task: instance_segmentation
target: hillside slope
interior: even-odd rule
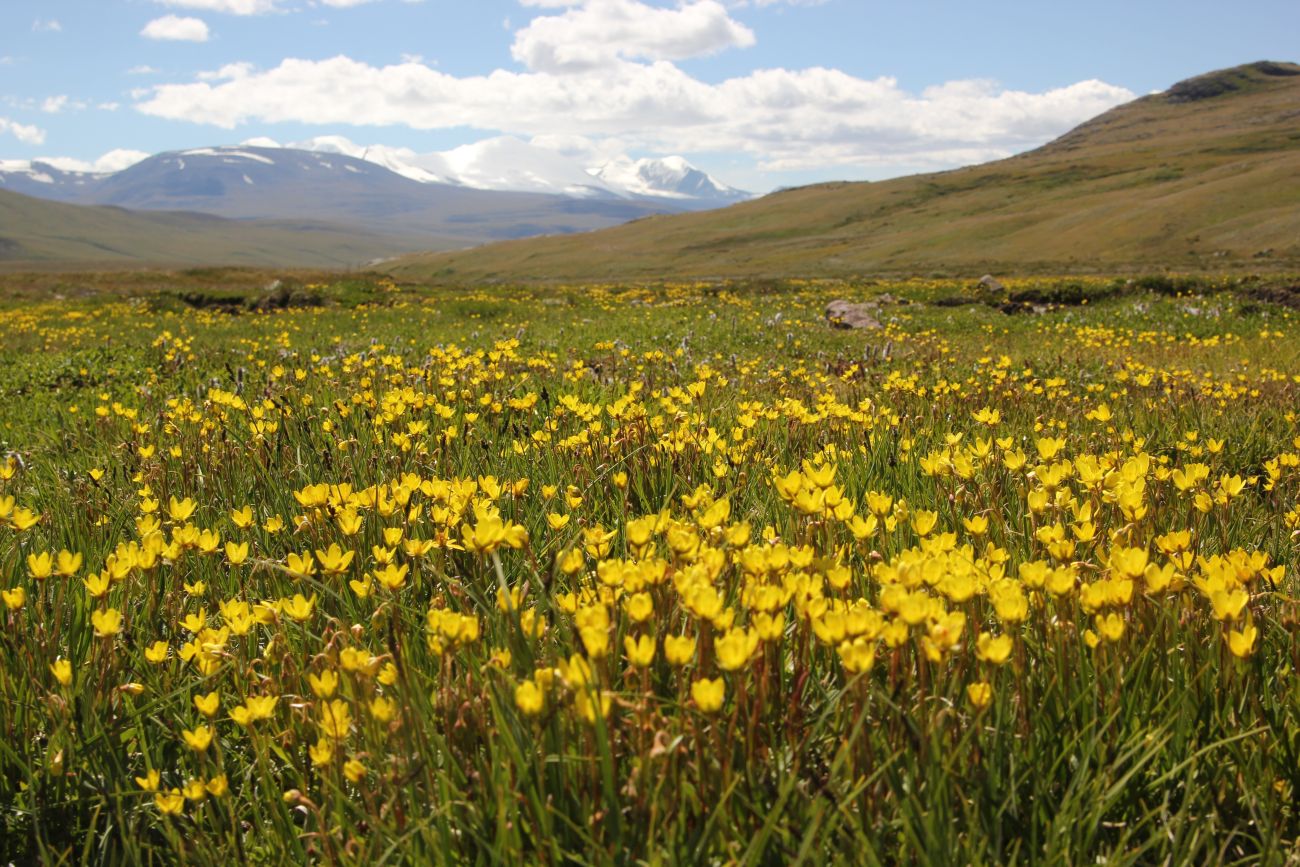
[[[391,262],[390,269],[401,278],[452,282],[628,279],[666,277],[842,276],[856,274],[995,269],[1078,271],[1154,265],[1201,268],[1300,261],[1300,65],[1260,62],[1204,75],[1113,109],[1039,149],[993,163],[875,183],[831,183],[789,190],[713,212],[652,217],[586,235],[505,242],[451,253],[414,255]]]
[[[356,267],[373,259],[424,247],[430,238],[380,236],[318,222],[279,220],[235,221],[201,214],[168,212],[133,212],[114,207],[90,207],[46,201],[0,189],[0,268],[56,263],[63,268],[81,265],[195,265],[199,264]],[[448,247],[462,242],[442,240]]]

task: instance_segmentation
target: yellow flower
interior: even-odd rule
[[[213,733],[211,729],[205,725],[200,725],[192,730],[182,730],[182,736],[188,746],[196,752],[202,752],[206,750],[212,741]]]
[[[333,742],[327,737],[321,737],[314,744],[309,747],[309,755],[313,765],[320,767],[328,765],[333,760],[334,750]]]
[[[392,699],[382,696],[378,696],[371,700],[369,707],[371,715],[378,721],[382,723],[388,722],[396,715],[398,704]]]
[[[187,497],[183,500],[179,501],[173,496],[169,501],[168,511],[170,516],[173,521],[179,524],[185,523],[193,514],[196,508],[196,504],[193,499]]]
[[[320,675],[308,674],[309,686],[317,697],[325,699],[333,695],[337,687],[338,681],[338,674],[331,670],[325,670]]]
[[[184,805],[184,797],[180,791],[176,789],[172,789],[168,792],[156,792],[154,796],[154,802],[156,807],[165,815],[176,815],[180,813]]]
[[[214,797],[223,797],[228,791],[228,780],[226,774],[221,774],[207,781],[205,787],[210,795]]]
[[[741,629],[731,629],[723,635],[716,641],[715,646],[719,667],[726,671],[733,671],[745,665],[756,649],[759,643],[757,634]]]
[[[292,599],[282,600],[281,610],[294,620],[301,622],[307,620],[311,615],[317,598],[314,594],[309,599],[300,594],[295,594]]]
[[[522,713],[528,716],[534,716],[540,713],[544,705],[544,691],[534,680],[530,679],[522,682],[515,688],[514,697],[516,705]]]
[[[936,526],[938,518],[938,513],[934,511],[917,510],[912,513],[912,527],[918,536],[923,537],[928,536]]]
[[[1111,612],[1105,615],[1098,614],[1095,619],[1096,630],[1102,638],[1110,642],[1118,642],[1125,632],[1125,622],[1122,616],[1115,612]]]
[[[837,648],[837,653],[846,672],[850,674],[858,674],[870,672],[874,666],[876,653],[876,642],[860,637],[852,641],[844,641]]]
[[[150,663],[157,664],[164,662],[167,658],[169,650],[169,644],[165,641],[159,640],[152,643],[144,652],[145,659]]]
[[[368,651],[362,648],[348,647],[340,652],[339,661],[345,671],[356,672],[361,672],[365,671],[378,662]]]
[[[151,769],[147,773],[145,777],[135,777],[135,781],[141,789],[147,792],[153,792],[157,791],[160,783],[160,775],[159,771],[155,769]]]
[[[691,691],[693,699],[701,712],[709,714],[716,712],[722,707],[725,699],[725,685],[724,680],[720,677],[715,679],[702,678],[693,682]]]
[[[318,715],[318,726],[324,736],[337,740],[345,739],[351,727],[352,720],[350,708],[346,701],[335,699],[331,701],[321,703]]]
[[[277,699],[275,696],[254,696],[246,698],[244,704],[231,709],[231,719],[238,724],[246,727],[256,721],[266,719],[272,716]]]
[[[631,636],[624,636],[624,642],[625,650],[630,663],[635,667],[642,668],[649,666],[653,660],[655,652],[655,642],[651,636],[642,634],[639,638],[635,639]]]
[[[66,687],[71,685],[73,676],[73,671],[70,661],[66,659],[57,659],[50,667],[51,672],[60,685]]]
[[[81,567],[83,563],[83,555],[80,553],[73,553],[65,549],[59,552],[56,558],[55,570],[61,577],[72,577]]]
[[[1247,658],[1254,652],[1258,637],[1258,628],[1248,620],[1241,630],[1230,630],[1227,634],[1227,639],[1231,653],[1238,658]]]
[[[972,705],[978,710],[982,710],[990,705],[992,698],[992,687],[988,682],[984,681],[968,684],[966,690],[968,699]]]
[[[588,723],[595,723],[598,714],[602,719],[607,718],[612,706],[612,698],[610,694],[604,691],[595,694],[585,690],[576,694],[574,701],[574,706],[580,716]]]
[[[115,608],[92,611],[91,620],[96,637],[110,638],[120,632],[121,626],[121,614]]]
[[[209,718],[214,717],[219,708],[219,693],[214,691],[204,695],[194,695],[193,702],[197,710],[203,715]]]
[[[347,761],[343,767],[345,777],[354,784],[358,784],[367,774],[367,769],[360,761],[354,758]]]
[[[990,662],[996,665],[1004,664],[1008,659],[1013,648],[1013,641],[1011,636],[1005,634],[997,636],[982,631],[978,636],[976,653],[978,660]]]
[[[21,532],[31,528],[41,521],[42,515],[25,508],[17,508],[13,512],[9,519],[12,526],[17,530]]]
[[[644,622],[652,616],[654,612],[652,596],[647,592],[633,593],[624,599],[623,606],[625,611],[633,622],[638,623]]]
[[[54,565],[53,555],[49,551],[38,553],[33,553],[26,556],[30,576],[37,580],[43,580],[49,577],[53,573]]]
[[[664,638],[664,655],[669,664],[678,667],[686,666],[694,656],[696,645],[696,638],[688,636],[670,636]]]
[[[351,550],[343,551],[337,543],[332,543],[326,550],[317,549],[315,553],[325,574],[333,575],[341,574],[347,571],[356,553]],[[295,571],[303,571],[294,568],[291,561],[289,567]],[[302,574],[310,574],[308,571]]]
[[[205,782],[200,779],[189,779],[183,788],[183,793],[185,798],[192,801],[197,802],[204,800],[207,796],[207,788]]]
[[[407,564],[403,564],[399,567],[391,563],[383,569],[374,571],[374,576],[385,588],[392,592],[399,590],[404,584],[409,568]]]
[[[1231,591],[1217,590],[1211,594],[1210,599],[1215,619],[1227,622],[1234,621],[1239,617],[1249,600],[1249,595],[1243,588],[1237,588]]]
[[[249,543],[245,542],[237,543],[229,540],[225,545],[225,551],[228,561],[233,565],[239,565],[246,561],[249,551]]]
[[[26,589],[20,586],[8,590],[0,591],[0,598],[2,598],[6,608],[12,611],[16,611],[20,609],[24,606],[26,599]]]

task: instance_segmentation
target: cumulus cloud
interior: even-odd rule
[[[532,0],[525,4],[567,8],[563,13],[539,16],[516,32],[511,55],[531,70],[558,73],[583,72],[610,66],[621,60],[678,60],[713,54],[729,48],[753,46],[756,37],[750,29],[733,18],[718,0],[696,0],[671,8],[656,7],[637,0],[588,0],[578,3],[571,0]]]
[[[221,81],[241,79],[251,75],[256,68],[252,63],[244,62],[236,62],[228,64],[214,71],[200,71],[196,77],[201,81]]]
[[[153,40],[174,41],[206,42],[209,37],[209,26],[201,19],[190,17],[183,17],[169,14],[151,21],[140,31],[140,35]]]
[[[278,10],[279,0],[154,0],[167,6],[238,15],[253,15],[266,14]]]
[[[35,126],[22,124],[0,116],[0,135],[10,134],[25,144],[39,145],[45,141],[45,131]]]
[[[167,84],[149,89],[136,108],[149,115],[231,128],[247,122],[404,126],[428,130],[467,127],[528,137],[580,136],[595,140],[616,138],[633,148],[656,152],[744,152],[769,171],[851,165],[948,165],[1001,156],[1032,146],[1134,96],[1130,91],[1094,79],[1040,93],[1006,90],[982,81],[950,82],[915,94],[902,89],[893,78],[861,79],[833,69],[764,69],[717,83],[701,82],[666,60],[643,63],[618,60],[592,73],[496,70],[488,75],[457,77],[414,62],[377,67],[341,55],[325,60],[286,59],[276,67],[215,81]]]

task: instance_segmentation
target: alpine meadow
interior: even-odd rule
[[[903,178],[808,183],[754,197],[678,157],[650,157],[622,127],[588,135],[599,160],[558,134],[453,146],[444,128],[409,122],[446,151],[353,146],[336,138],[163,149],[108,168],[32,158],[0,165],[0,864],[1167,865],[1300,864],[1300,65],[1260,60],[1111,101],[1082,120],[1024,122],[1037,144]],[[712,53],[768,38],[760,24],[836,14],[845,4],[576,1],[519,3],[512,57],[528,71],[473,76],[414,57],[364,78],[378,107],[396,73],[404,112],[469,81],[478,107],[499,80],[691,69],[702,89]],[[130,94],[141,128],[262,123],[289,136],[322,132],[304,81],[341,57],[226,67]],[[236,27],[319,20],[314,45],[342,15],[431,15],[422,3],[165,2],[188,15],[133,22],[131,36],[215,53]],[[602,14],[644,23],[617,55],[534,43]],[[662,48],[663,31],[700,20],[723,47]],[[2,144],[33,138],[17,96],[0,103]],[[54,136],[76,111],[27,100]],[[22,40],[76,35],[44,12]],[[453,114],[446,128],[519,130]],[[5,76],[29,60],[5,49]],[[1022,92],[1015,117],[1042,108]],[[240,116],[199,117],[238,102]]]

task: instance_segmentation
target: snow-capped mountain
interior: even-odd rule
[[[285,146],[315,152],[339,153],[380,164],[401,175],[425,182],[457,184],[477,189],[554,194],[583,198],[603,197],[668,200],[681,209],[717,207],[751,198],[751,194],[721,183],[679,156],[633,160],[626,157],[592,166],[550,148],[542,147],[509,135],[491,138],[446,151],[422,154],[409,149],[378,145],[360,146],[341,136],[323,136]],[[245,145],[275,145],[267,139],[253,139]]]
[[[78,202],[93,198],[87,191],[142,164],[180,166],[188,156],[193,164],[198,157],[215,158],[224,165],[273,161],[275,151],[283,151],[285,160],[309,171],[314,164],[293,153],[332,154],[379,167],[414,182],[489,191],[537,193],[583,199],[617,199],[646,202],[672,210],[714,208],[750,198],[750,194],[722,183],[678,156],[636,159],[622,157],[592,165],[570,155],[511,136],[489,138],[446,151],[420,154],[411,149],[379,145],[359,145],[342,136],[322,136],[285,145],[266,138],[253,138],[235,147],[201,148],[155,155],[115,172],[71,171],[43,161],[0,160],[0,187],[49,199]],[[343,171],[366,175],[361,166],[345,162]]]
[[[438,153],[418,154],[408,149],[357,145],[340,136],[325,136],[287,147],[266,139],[254,139],[237,146],[206,147],[155,154],[114,172],[74,171],[44,161],[0,161],[0,189],[72,204],[109,205],[140,211],[187,211],[238,219],[289,220],[301,225],[326,223],[390,236],[413,235],[477,241],[602,228],[652,214],[719,207],[749,197],[709,177],[680,158],[620,160],[594,168],[560,152],[504,135]]]
[[[341,153],[347,142],[320,142],[316,151],[253,144],[230,147],[207,147],[157,154],[113,173],[66,172],[44,163],[6,163],[0,170],[0,188],[41,198],[82,205],[110,205],[138,211],[186,211],[237,219],[273,219],[304,226],[324,223],[392,236],[435,236],[472,242],[603,228],[650,214],[682,210],[665,200],[614,197],[580,197],[487,189],[439,180],[445,175],[399,162],[401,174],[380,164]],[[380,159],[395,159],[392,154],[378,153]]]
[[[693,166],[679,155],[661,158],[623,159],[610,162],[593,171],[594,176],[611,186],[640,195],[710,202],[717,205],[749,199],[751,194],[734,188],[720,182]]]
[[[36,197],[64,201],[76,201],[85,190],[98,184],[107,175],[90,172],[68,171],[42,161],[0,160],[0,188]]]

